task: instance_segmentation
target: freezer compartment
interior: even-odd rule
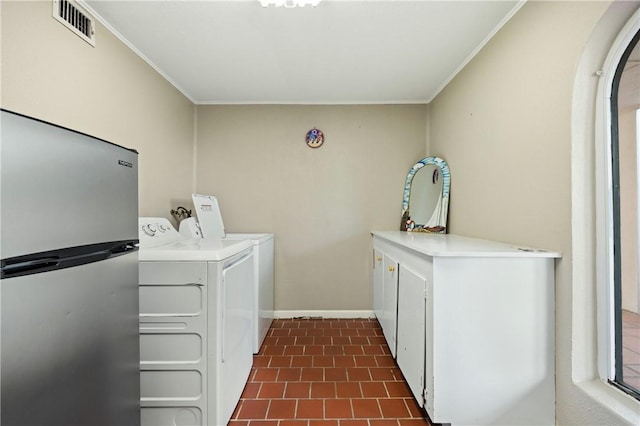
[[[0,238],[1,257],[4,258],[107,241],[138,240],[137,226],[138,208],[137,153],[114,144],[77,132],[2,110],[0,114],[1,125],[0,166],[0,196],[2,231]],[[53,215],[64,218],[64,226],[54,225],[47,215]]]

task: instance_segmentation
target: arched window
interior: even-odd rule
[[[640,106],[640,49],[638,41],[640,37],[640,9],[620,32],[612,46],[601,70],[597,73],[600,77],[596,106],[596,199],[596,261],[598,302],[598,362],[600,378],[640,400],[640,260],[639,256],[640,214],[639,204],[640,196],[640,158],[639,153],[637,111]]]
[[[627,63],[629,47],[637,44],[637,34],[640,30],[640,9],[637,2],[616,2],[610,4],[591,33],[579,62],[574,83],[572,113],[571,206],[572,245],[571,258],[571,289],[557,289],[571,292],[572,301],[571,318],[571,383],[576,386],[567,388],[566,399],[578,404],[596,404],[602,415],[610,415],[609,424],[615,424],[621,419],[630,424],[638,424],[640,401],[634,393],[623,391],[616,380],[616,371],[621,365],[624,373],[624,360],[616,362],[616,350],[624,352],[620,343],[624,341],[621,327],[616,327],[617,318],[622,318],[621,304],[616,303],[614,269],[616,254],[614,250],[613,168],[614,158],[638,161],[626,152],[612,155],[613,148],[612,117],[621,114],[612,111],[611,102],[615,76],[621,63]],[[625,204],[630,200],[623,191],[617,214],[628,209]],[[617,235],[627,235],[628,229],[620,228]],[[621,92],[618,86],[616,95],[619,99]],[[632,251],[639,251],[636,242]],[[637,141],[632,145],[637,150]],[[637,208],[632,213],[637,217]]]
[[[613,248],[611,255],[612,273],[612,316],[611,320],[613,328],[613,365],[608,378],[614,384],[623,390],[640,399],[640,289],[639,234],[640,230],[639,187],[640,152],[639,147],[640,108],[640,31],[637,31],[623,53],[613,75],[610,100],[611,162],[611,186],[609,190],[612,210],[611,237]]]

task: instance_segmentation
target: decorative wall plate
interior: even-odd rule
[[[315,128],[307,132],[306,137],[306,143],[309,147],[313,148],[317,148],[321,146],[323,144],[324,140],[324,136],[322,131]]]

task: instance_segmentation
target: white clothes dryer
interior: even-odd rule
[[[254,246],[254,286],[253,333],[253,352],[257,354],[268,332],[274,317],[274,249],[275,237],[273,233],[226,233],[219,205],[216,197],[211,195],[192,194],[192,199],[195,207],[196,217],[191,217],[181,221],[179,227],[180,233],[187,238],[220,238],[232,240],[249,240]]]
[[[227,425],[242,393],[252,367],[253,257],[253,244],[247,240],[201,239],[187,239],[180,235],[165,218],[139,218],[140,248],[139,252],[140,310],[141,425]]]

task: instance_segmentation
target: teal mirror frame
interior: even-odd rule
[[[400,229],[404,231],[442,233],[446,233],[446,226],[448,211],[450,184],[451,177],[449,167],[445,160],[434,156],[430,156],[418,161],[410,170],[407,175],[404,187],[402,210],[402,217]],[[443,181],[442,184],[441,198],[440,202],[436,204],[436,208],[440,208],[438,223],[430,224],[411,224],[409,208],[410,204],[410,199],[411,187],[415,174],[426,165],[434,165],[439,167]]]

